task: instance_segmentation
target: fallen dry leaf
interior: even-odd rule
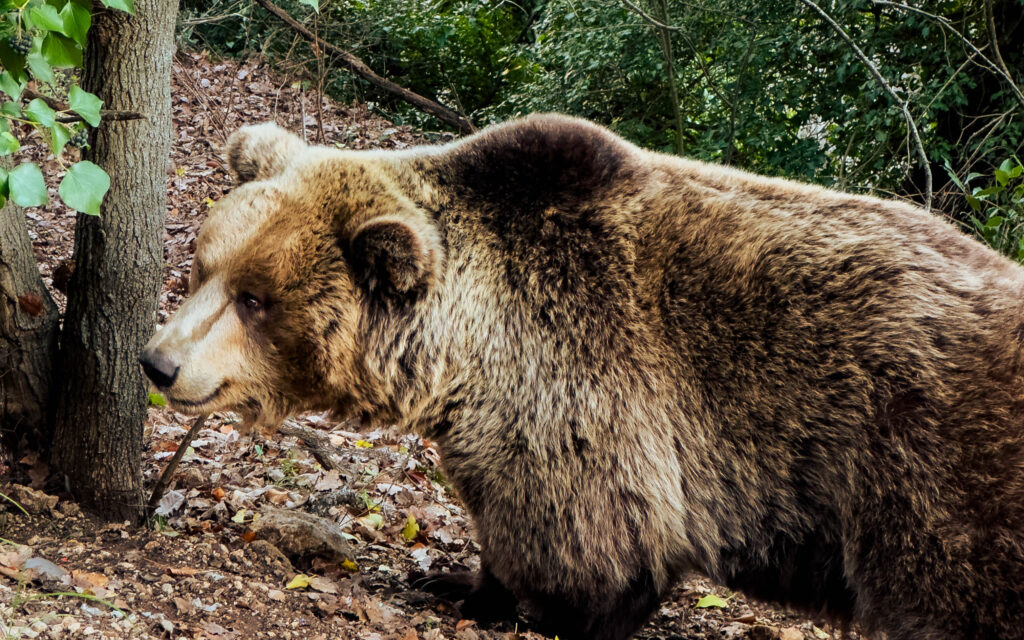
[[[270,502],[277,505],[281,505],[285,503],[289,500],[289,492],[273,487],[267,489],[265,495],[266,499]]]
[[[83,589],[89,589],[104,588],[109,584],[110,580],[106,575],[100,573],[72,570],[72,584]]]
[[[176,576],[193,576],[201,573],[201,570],[196,568],[190,567],[170,567],[166,570],[168,574]]]

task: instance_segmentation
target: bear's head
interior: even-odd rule
[[[329,408],[344,413],[360,407],[374,391],[360,371],[367,346],[366,333],[384,309],[415,305],[436,282],[444,254],[434,221],[394,185],[394,162],[385,154],[350,152],[310,146],[272,123],[240,129],[230,138],[225,152],[240,184],[214,206],[199,235],[190,278],[190,297],[147,345],[140,359],[144,371],[175,409],[195,414],[236,409],[249,426],[274,427],[291,411]]]

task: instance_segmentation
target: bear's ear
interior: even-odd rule
[[[229,137],[225,150],[229,165],[239,181],[244,182],[269,178],[282,172],[307,146],[301,139],[274,123],[269,122],[257,125],[243,127]]]
[[[353,268],[370,291],[402,296],[429,286],[440,274],[443,252],[439,235],[435,227],[427,221],[397,216],[378,216],[357,227],[351,242]]]

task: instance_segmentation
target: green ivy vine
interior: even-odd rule
[[[83,148],[88,146],[88,129],[97,127],[101,120],[102,100],[78,86],[75,76],[67,83],[57,80],[54,69],[81,69],[88,30],[92,22],[91,0],[0,0],[0,93],[0,156],[12,155],[21,148],[21,139],[36,132],[46,141],[57,160],[67,170],[57,189],[60,198],[67,206],[86,214],[99,215],[102,202],[110,186],[110,178],[102,168],[85,160],[66,164],[64,154],[66,147]],[[49,199],[46,184],[40,168],[33,162],[23,162],[9,171],[0,166],[0,207],[9,199],[23,207],[46,205]],[[100,0],[106,8],[134,13],[134,0]],[[55,98],[66,85],[66,105]]]

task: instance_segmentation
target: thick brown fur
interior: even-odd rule
[[[175,317],[150,346],[182,361],[182,386],[196,397],[213,388],[225,389],[211,402],[178,405],[198,410],[241,408],[250,420],[272,422],[293,409],[332,408],[416,430],[438,441],[450,477],[473,516],[485,570],[481,585],[499,593],[507,588],[562,638],[625,639],[641,625],[683,571],[695,570],[748,593],[858,622],[893,639],[1024,638],[1024,270],[918,208],[646,152],[591,124],[559,116],[538,116],[489,129],[447,147],[388,153],[357,153],[308,148],[270,124],[240,131],[231,142],[231,160],[246,183],[227,196],[203,228],[197,259],[204,266],[194,299],[204,299],[204,281],[216,282],[230,309],[239,360],[193,364],[200,322],[177,328]],[[255,291],[265,303],[253,317],[236,302],[243,291]]]

